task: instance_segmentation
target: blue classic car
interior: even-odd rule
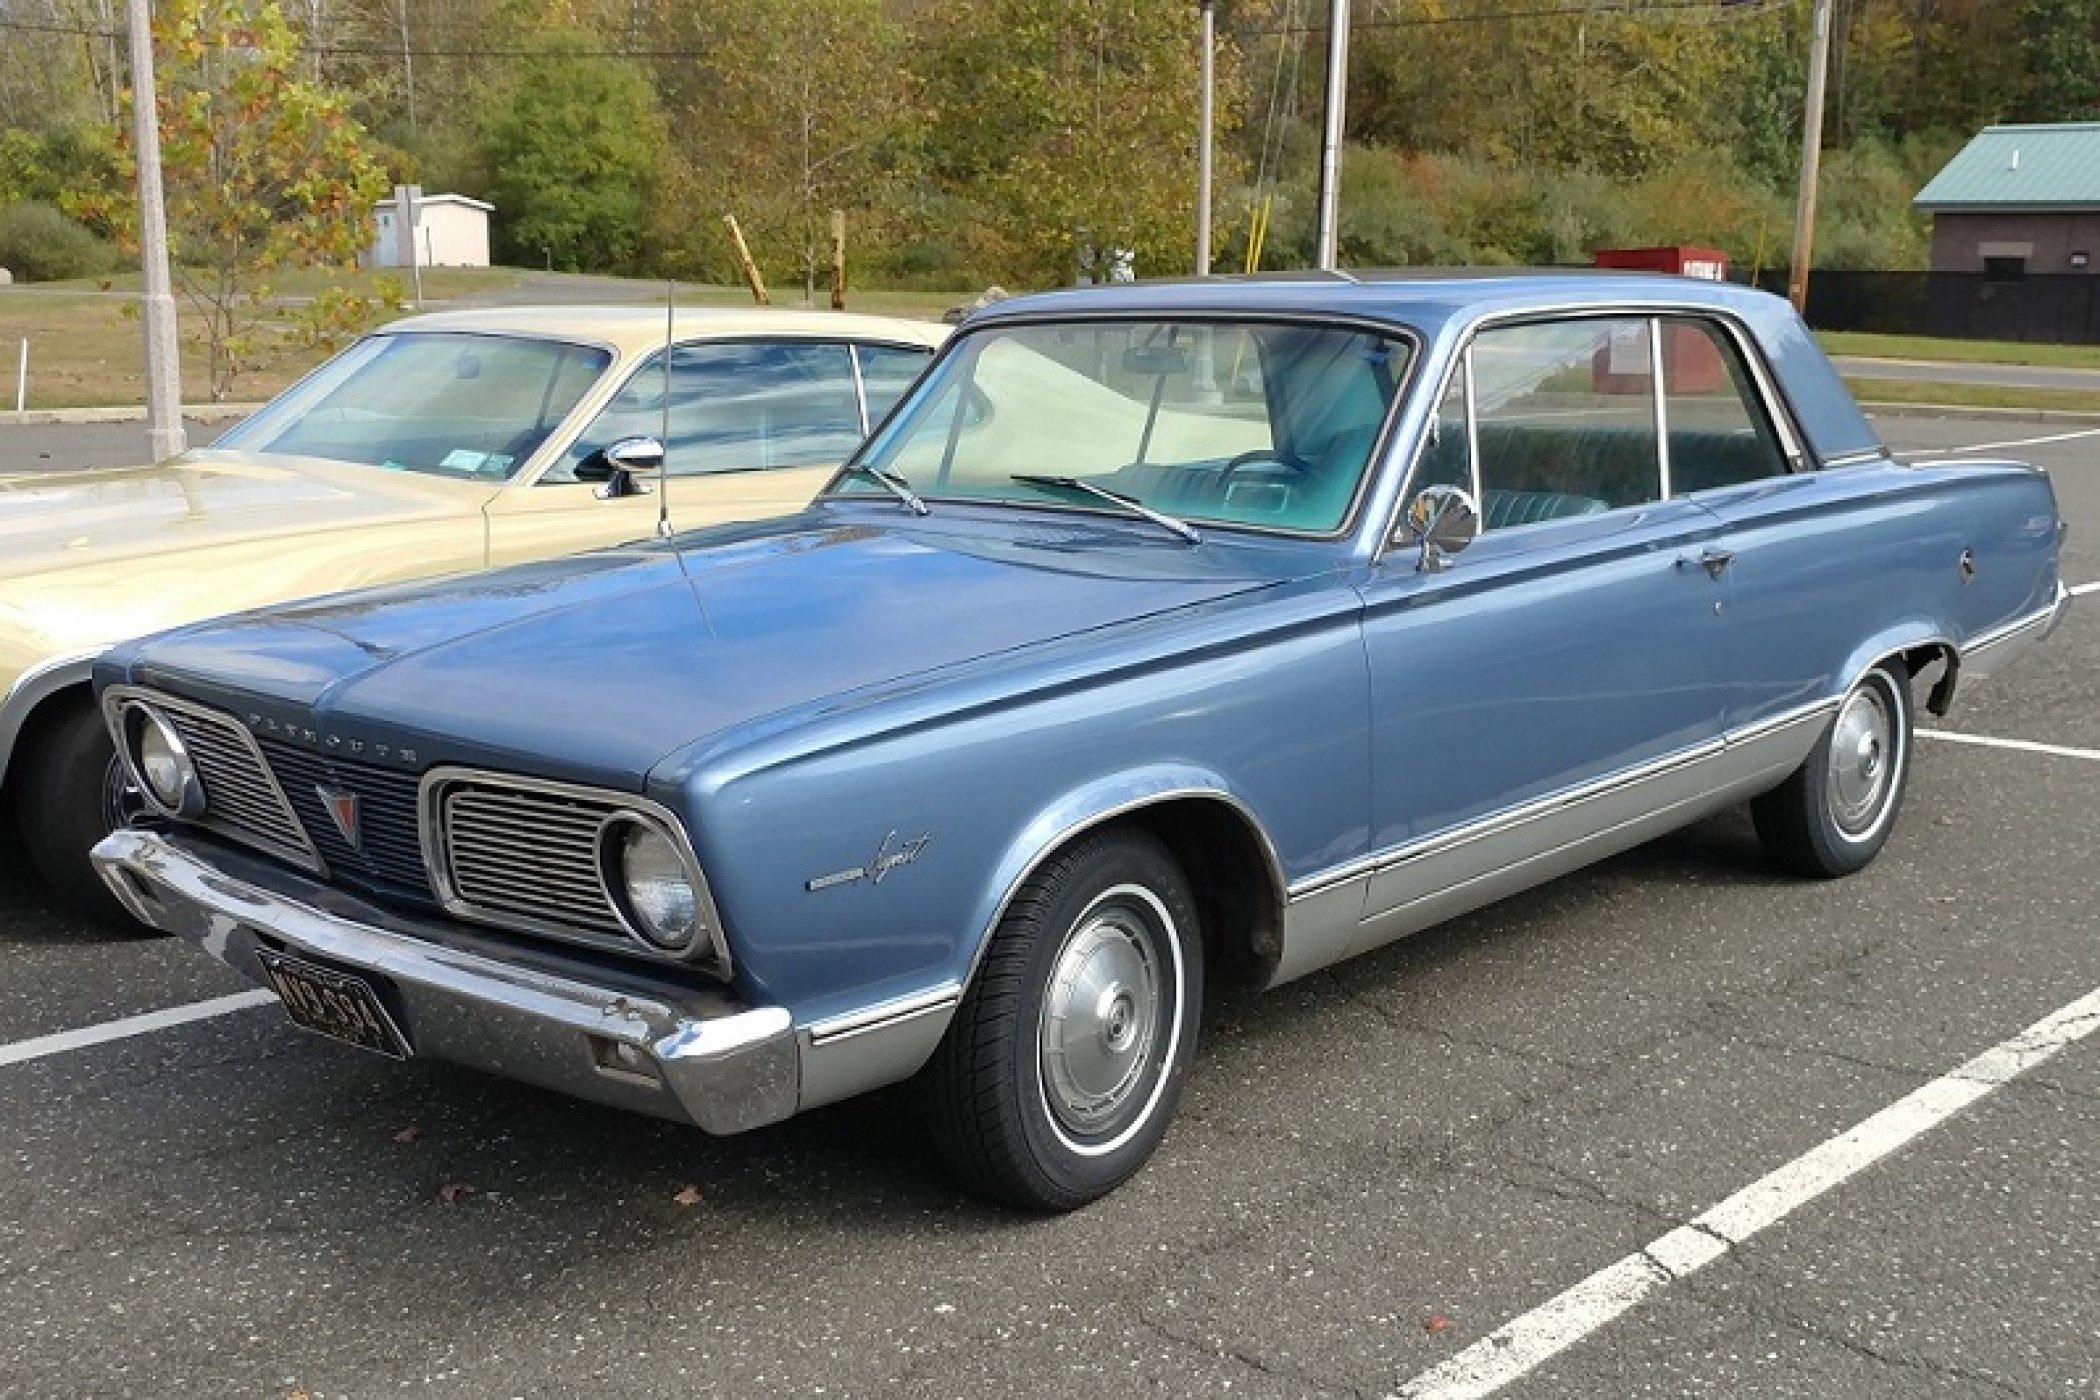
[[[2063,612],[2059,516],[2047,478],[2020,464],[1903,465],[1891,459],[1791,310],[1762,293],[1670,277],[1480,274],[1388,278],[1324,276],[1095,289],[1014,299],[976,315],[806,512],[477,576],[265,610],[121,646],[96,668],[102,706],[158,822],[105,839],[95,860],[126,906],[276,991],[299,1024],[388,1056],[432,1055],[727,1134],[913,1078],[946,1161],[968,1186],[1029,1209],[1072,1209],[1127,1180],[1161,1141],[1192,1062],[1208,981],[1279,984],[1747,800],[1773,858],[1810,877],[1856,871],[1887,841],[1911,770],[1913,693],[1935,709],[2047,632]]]

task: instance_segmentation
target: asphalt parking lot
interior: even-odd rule
[[[901,1095],[849,1104],[725,1141],[434,1064],[395,1065],[300,1034],[274,1006],[214,1001],[250,989],[183,945],[94,934],[55,916],[1,858],[0,864],[0,1394],[569,1395],[1357,1395],[1668,1396],[2053,1396],[2100,1391],[2100,1024],[2094,828],[2100,809],[2100,596],[2012,673],[1975,688],[1921,745],[1901,826],[1876,865],[1847,881],[1810,885],[1769,872],[1737,812],[1274,994],[1217,1004],[1182,1116],[1154,1163],[1123,1191],[1066,1219],[1023,1219],[976,1204],[946,1184]],[[2067,581],[2100,584],[2100,425],[1882,416],[1890,444],[1925,456],[1994,444],[2051,468],[2068,519]],[[184,1007],[197,1019],[147,1026],[124,1019]]]

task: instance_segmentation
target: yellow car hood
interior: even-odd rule
[[[207,451],[190,454],[162,466],[0,475],[0,581],[63,568],[111,564],[233,541],[245,541],[476,511],[492,492],[488,485],[411,477],[370,467]]]
[[[0,689],[18,669],[45,655],[97,649],[125,637],[225,612],[407,576],[483,566],[486,544],[481,510],[496,489],[487,483],[421,477],[338,463],[204,451],[155,467],[0,475]]]

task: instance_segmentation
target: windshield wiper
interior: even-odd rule
[[[1127,512],[1158,525],[1191,544],[1201,543],[1201,537],[1195,528],[1184,521],[1153,509],[1133,497],[1107,489],[1084,479],[1072,476],[1019,473],[1010,475],[1010,481],[1033,486],[1059,488],[1077,491],[1113,504]]]
[[[930,515],[930,508],[901,475],[864,463],[854,462],[845,464],[844,471],[865,476],[877,482],[898,499],[917,516]]]

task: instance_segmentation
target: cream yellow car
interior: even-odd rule
[[[675,529],[771,515],[802,507],[916,377],[948,329],[937,324],[824,312],[679,310],[669,326],[662,308],[486,308],[408,318],[363,338],[206,448],[151,468],[0,475],[0,801],[12,807],[30,860],[62,898],[91,914],[115,910],[86,856],[96,841],[131,817],[134,801],[88,690],[90,661],[113,642],[218,614],[365,585],[490,567],[636,539],[668,520]]]

